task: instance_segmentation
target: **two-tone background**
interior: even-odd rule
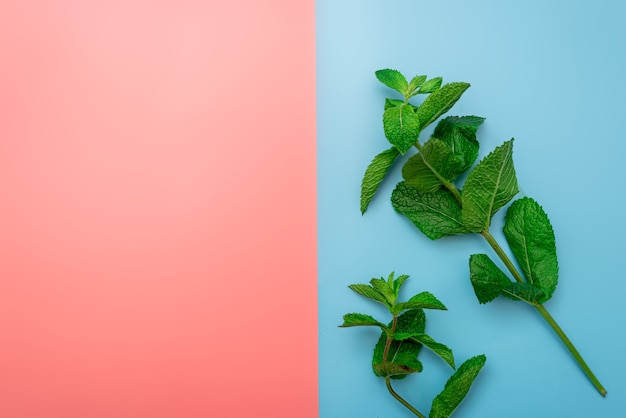
[[[489,360],[457,417],[619,417],[626,406],[623,357],[624,279],[622,270],[625,204],[622,194],[626,81],[626,8],[616,1],[597,2],[399,1],[149,1],[143,0],[0,2],[0,416],[9,418],[140,417],[300,417],[345,418],[408,416],[372,374],[369,363],[376,336],[365,330],[336,328],[348,311],[379,312],[345,287],[393,271],[410,275],[406,293],[427,290],[438,296],[450,310],[429,315],[428,333],[453,348],[459,361],[482,352]],[[467,278],[467,255],[488,250],[480,240],[467,237],[430,242],[391,209],[388,198],[398,174],[385,183],[365,216],[359,215],[358,200],[361,175],[372,157],[386,147],[380,116],[387,90],[374,79],[374,70],[387,67],[472,84],[450,114],[474,114],[488,118],[479,131],[481,155],[515,136],[514,157],[522,193],[537,199],[549,214],[556,233],[561,277],[549,308],[610,392],[605,400],[596,394],[555,336],[533,311],[506,300],[479,306]],[[425,411],[451,371],[424,352],[425,371],[397,388]]]

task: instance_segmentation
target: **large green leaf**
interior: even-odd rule
[[[387,334],[383,331],[375,347],[372,362],[373,371],[377,376],[397,378],[402,378],[409,374],[421,371],[423,367],[417,357],[423,345],[411,340],[403,341],[392,341],[390,345],[386,362],[383,362],[384,349],[387,339]],[[424,312],[420,309],[409,310],[398,316],[396,327],[396,332],[403,333],[413,333],[417,334],[424,333],[425,325],[425,317]]]
[[[396,147],[402,155],[409,150],[418,139],[420,131],[420,120],[414,110],[413,106],[407,103],[397,106],[390,107],[385,110],[383,116],[383,126],[386,137],[392,145]]]
[[[488,229],[493,215],[516,195],[518,191],[518,186],[512,158],[513,138],[497,148],[481,161],[470,173],[463,189],[462,199],[463,205],[463,221],[466,227],[474,232],[480,232]]]
[[[402,169],[402,174],[406,183],[420,192],[427,193],[435,191],[443,186],[441,179],[447,181],[452,181],[462,172],[463,160],[457,156],[453,154],[452,149],[441,140],[433,137],[425,143],[420,152],[407,160]]]
[[[452,376],[448,380],[442,392],[433,399],[429,418],[449,418],[467,394],[471,387],[473,382],[484,365],[487,358],[483,355],[479,355],[471,358],[464,362]]]
[[[540,300],[541,304],[549,299],[557,286],[558,276],[558,265],[554,232],[547,215],[539,204],[531,198],[526,197],[515,201],[509,208],[505,217],[504,233],[508,243],[520,266],[528,282],[537,286],[543,291],[544,297]]]
[[[396,158],[399,156],[399,152],[395,146],[376,155],[367,168],[363,177],[361,185],[360,208],[362,215],[366,211],[370,203],[379,187]]]
[[[406,95],[408,91],[408,83],[405,77],[399,71],[392,69],[382,69],[375,72],[377,79],[388,87],[393,89],[397,91],[403,95]]]
[[[421,129],[423,129],[436,120],[450,109],[470,86],[470,84],[462,82],[454,82],[452,83],[446,84],[429,95],[419,107],[416,113],[419,118]]]
[[[458,234],[463,234],[468,232],[462,221],[462,214],[461,207],[450,192],[446,189],[440,189],[432,193],[421,193],[409,186],[404,182],[400,182],[396,187],[392,194],[391,200],[393,206],[396,211],[406,216],[410,220],[429,238],[433,240],[446,236]]]
[[[470,270],[470,278],[473,288],[478,300],[482,304],[487,303],[491,301],[501,294],[503,289],[512,283],[509,278],[504,274],[486,254],[474,254],[470,256],[469,264]]]

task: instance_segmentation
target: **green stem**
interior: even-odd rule
[[[605,397],[607,393],[606,389],[602,385],[584,360],[569,338],[542,304],[533,305],[550,326],[556,333],[574,357],[587,376],[594,386],[603,397]]]
[[[491,234],[488,229],[486,229],[480,233],[486,240],[511,273],[517,282],[524,282],[524,280],[519,272],[510,259],[503,250],[495,239]]]
[[[386,385],[388,390],[392,396],[402,404],[414,414],[419,417],[422,418],[426,418],[425,416],[416,409],[414,407],[398,394],[396,393],[392,387],[390,382],[390,378],[385,378]]]
[[[571,341],[562,329],[542,304],[531,304],[541,315],[548,324],[555,332],[568,349],[594,386],[604,398],[607,393],[606,389],[601,384],[587,364]],[[487,241],[511,273],[517,282],[525,282],[517,269],[495,239],[487,229],[480,233]]]

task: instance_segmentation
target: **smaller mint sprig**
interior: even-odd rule
[[[408,275],[401,275],[396,278],[392,272],[386,280],[382,278],[372,278],[369,284],[353,284],[348,287],[360,295],[385,306],[392,317],[392,321],[386,324],[367,314],[359,313],[344,314],[342,327],[372,326],[381,329],[381,335],[375,347],[372,362],[373,371],[376,376],[384,378],[387,389],[392,396],[416,416],[426,418],[424,415],[393,389],[392,380],[405,378],[409,375],[421,372],[423,368],[422,363],[417,358],[423,346],[429,349],[454,369],[455,363],[452,350],[443,344],[438,342],[424,332],[426,323],[424,309],[446,310],[445,305],[429,292],[421,292],[403,302],[398,301],[400,289],[407,279]],[[429,418],[448,418],[456,409],[468,392],[474,380],[485,363],[486,358],[483,354],[471,358],[462,364],[449,379],[443,390],[432,402]]]

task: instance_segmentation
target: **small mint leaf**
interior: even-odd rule
[[[409,83],[409,85],[408,90],[410,95],[414,95],[417,94],[416,90],[426,81],[427,77],[426,75],[416,75]]]
[[[455,82],[446,84],[429,95],[419,107],[416,113],[417,113],[422,130],[423,129],[449,110],[458,100],[461,96],[470,86],[470,84],[461,82]]]
[[[369,315],[358,313],[349,313],[343,316],[344,323],[339,327],[369,326],[375,326],[380,327],[382,331],[387,331],[388,329],[386,325],[376,320],[376,319]]]
[[[405,103],[403,100],[393,99],[386,98],[385,101],[384,110],[386,110],[391,107],[395,107],[401,105]]]
[[[452,194],[446,189],[440,189],[432,193],[421,193],[409,186],[404,182],[400,182],[392,193],[391,201],[394,208],[397,212],[403,214],[429,238],[435,240],[447,236],[459,234],[463,234],[468,232],[462,221],[462,212],[460,206]]]
[[[420,95],[421,94],[425,94],[432,93],[441,87],[442,81],[442,77],[437,77],[429,80],[423,83],[419,90]]]
[[[387,302],[390,306],[395,304],[395,293],[393,287],[389,285],[389,283],[383,279],[371,278],[370,284],[384,296]]]
[[[475,293],[480,304],[482,304],[490,302],[502,293],[503,290],[512,283],[509,278],[504,274],[486,254],[474,254],[470,256],[469,264],[470,268],[470,279]]]
[[[367,168],[363,177],[361,185],[360,208],[362,214],[364,214],[384,178],[396,159],[399,155],[399,151],[394,147],[391,148],[376,155]]]
[[[397,279],[393,280],[393,286],[395,298],[396,301],[398,297],[399,296],[399,292],[401,288],[404,283],[409,277],[408,275],[399,275]],[[393,278],[393,272],[391,276],[390,274],[390,278]]]
[[[454,154],[451,148],[439,139],[433,137],[425,143],[420,152],[407,160],[402,169],[403,178],[407,184],[421,192],[427,193],[435,191],[442,187],[442,183],[441,178],[446,181],[453,181],[463,170],[463,160]]]
[[[415,112],[413,107],[409,104],[402,104],[402,105],[391,107],[385,110],[383,116],[383,126],[386,137],[390,143],[396,147],[402,155],[409,150],[418,139],[420,131],[420,120]]]
[[[377,79],[388,87],[397,91],[404,96],[408,94],[409,87],[408,83],[405,77],[399,71],[392,69],[383,69],[375,72]]]
[[[426,347],[444,360],[449,365],[454,369],[455,365],[454,358],[452,350],[443,344],[437,342],[426,334],[420,333],[421,334],[413,333],[395,333],[393,337],[395,340],[402,341],[411,340],[421,344]]]
[[[402,302],[395,305],[393,313],[399,313],[405,310],[412,309],[426,309],[447,310],[444,304],[438,300],[435,296],[428,292],[422,292],[412,297],[406,302]]]
[[[469,391],[476,377],[486,362],[486,356],[480,355],[471,358],[464,362],[446,383],[442,392],[433,399],[429,418],[449,418],[465,397]]]
[[[465,184],[462,195],[463,209],[463,221],[466,227],[473,232],[480,232],[489,228],[492,216],[518,193],[518,186],[512,158],[513,144],[513,138],[494,150],[481,161],[470,173]]]
[[[544,297],[539,300],[540,304],[546,302],[551,296],[557,286],[558,276],[558,265],[554,232],[547,215],[539,204],[531,198],[526,197],[513,202],[509,208],[505,217],[504,233],[508,243],[528,282],[537,286],[544,292]]]
[[[352,284],[348,286],[348,287],[355,292],[367,298],[380,303],[390,308],[392,307],[388,302],[386,298],[381,292],[374,288],[368,285],[362,284]]]
[[[484,118],[473,116],[455,117],[457,116],[449,116],[440,121],[434,131],[433,136],[441,140],[450,150],[451,154],[455,156],[459,162],[457,167],[458,171],[454,173],[454,178],[469,169],[473,164],[478,156],[479,144],[476,138],[476,132],[478,128],[483,122]]]

